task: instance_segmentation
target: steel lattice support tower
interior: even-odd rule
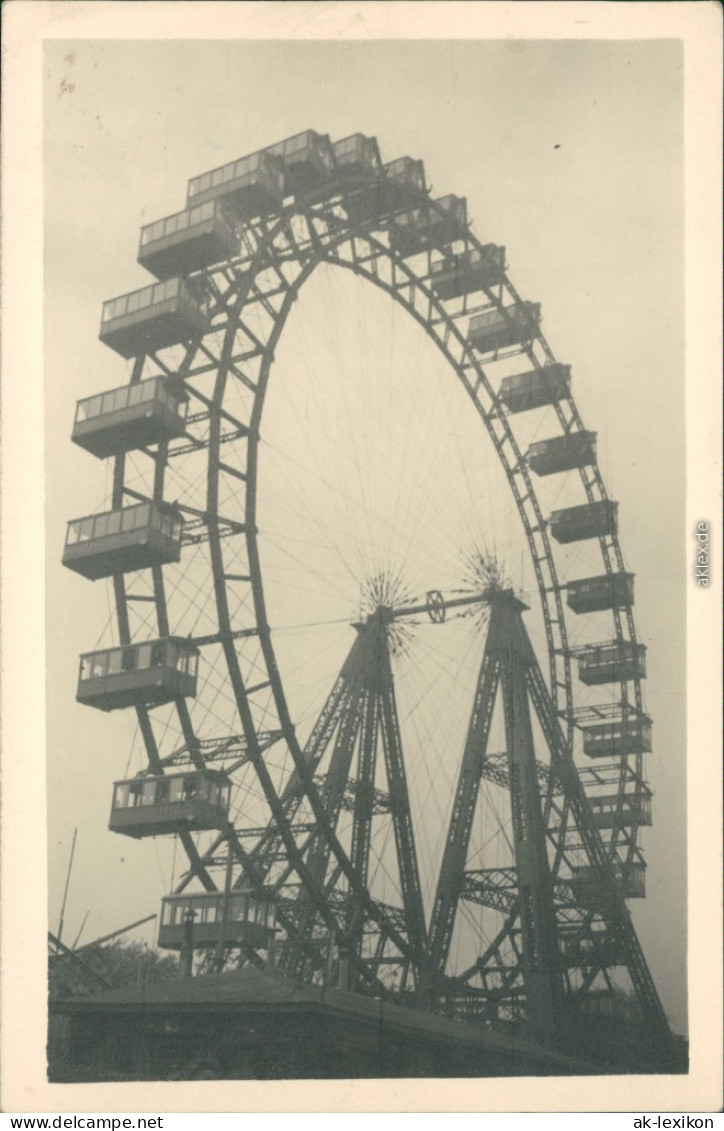
[[[483,977],[484,989],[476,992],[483,1012],[493,1019],[501,1002],[513,1013],[522,1001],[528,1030],[549,1044],[565,1038],[566,1025],[575,1015],[598,973],[611,986],[608,967],[626,967],[646,1023],[664,1048],[671,1047],[668,1024],[622,894],[597,829],[521,616],[526,607],[509,591],[491,590],[489,625],[430,924],[428,1000],[439,1001],[472,992],[469,984],[476,975]],[[502,779],[509,789],[515,867],[473,871],[467,867],[471,831],[481,786],[486,777],[491,721],[499,692],[502,696],[505,727],[507,772]],[[559,829],[546,824],[546,808],[542,803],[540,765],[536,758],[531,715],[536,714],[550,757],[550,772],[557,780],[569,812],[568,835],[574,828],[590,883],[584,900],[578,896],[574,878],[553,881],[549,861],[553,854],[565,855],[566,845]],[[453,977],[447,971],[458,903],[467,898],[503,913],[505,921],[498,935],[470,969]],[[564,926],[598,945],[578,960],[579,983],[574,994],[561,946]],[[594,918],[600,929],[592,936],[591,923]]]
[[[545,832],[538,785],[533,737],[525,673],[525,653],[517,629],[520,625],[521,603],[512,598],[493,601],[488,647],[499,658],[510,781],[510,793],[522,936],[522,967],[527,996],[529,1022],[536,1035],[552,1043],[560,1030],[562,1021],[562,982],[559,968],[552,882],[546,849]]]
[[[336,828],[343,807],[352,813],[350,860],[362,888],[369,888],[373,816],[388,811],[393,826],[401,907],[384,909],[394,914],[399,931],[397,938],[382,930],[377,937],[372,965],[376,970],[385,959],[385,949],[391,942],[405,979],[411,970],[417,986],[426,954],[426,926],[390,655],[389,627],[394,614],[383,607],[355,626],[357,636],[307,743],[305,753],[310,774],[319,769],[328,750],[326,769],[319,779],[329,822]],[[309,905],[304,885],[297,885],[290,867],[277,876],[272,872],[281,850],[277,836],[271,828],[252,854],[298,925],[281,963],[285,972],[297,975],[321,970],[331,945],[336,944],[343,956],[361,956],[366,933],[376,929],[368,907],[340,884],[339,870],[330,865],[330,846],[322,830],[312,826],[303,852],[309,872],[323,885],[330,902],[344,908],[345,931],[332,940]],[[284,794],[289,818],[298,817],[305,797],[299,780],[292,777]],[[383,761],[387,793],[376,787],[380,757]],[[350,988],[358,982],[357,972],[349,969]],[[317,953],[310,969],[309,946]]]

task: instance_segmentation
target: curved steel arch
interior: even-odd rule
[[[344,191],[314,205],[296,200],[270,221],[246,225],[240,235],[242,255],[188,277],[213,298],[211,331],[189,344],[180,367],[165,363],[163,350],[150,359],[162,372],[175,372],[195,397],[193,381],[200,373],[215,371],[214,393],[207,404],[209,421],[206,509],[202,518],[207,530],[218,625],[214,643],[220,644],[252,763],[290,862],[327,924],[343,935],[343,927],[328,904],[324,889],[310,875],[266,763],[249,701],[255,690],[246,684],[234,641],[252,629],[235,627],[229,605],[223,543],[227,537],[244,539],[249,561],[249,583],[255,610],[253,633],[259,642],[284,741],[318,824],[337,862],[371,917],[403,953],[409,953],[408,942],[359,884],[335,832],[295,734],[276,660],[266,613],[255,523],[257,458],[261,416],[275,350],[296,297],[316,267],[323,263],[347,268],[389,294],[422,326],[456,373],[484,423],[504,470],[523,526],[537,580],[546,633],[551,693],[565,719],[571,745],[575,720],[570,659],[562,594],[544,517],[525,458],[503,405],[459,322],[472,311],[466,294],[460,311],[452,312],[429,284],[434,245],[424,250],[425,272],[394,251],[379,233],[393,218],[365,224],[333,212],[344,205]],[[243,511],[234,528],[219,513],[219,479],[225,472],[221,457],[227,381],[245,379],[237,348],[240,334],[255,352],[258,376],[252,381],[253,409],[241,442],[248,446]],[[204,765],[191,714],[184,701],[176,701],[179,724],[190,759],[198,766]],[[209,891],[216,886],[205,861],[213,857],[214,847],[201,858],[190,835],[182,837],[194,873]],[[163,572],[159,566],[152,572],[159,635],[170,630]],[[596,463],[579,469],[587,500],[594,502],[609,498]],[[163,770],[148,709],[136,708],[152,771]],[[570,394],[553,405],[563,433],[582,431],[583,425]],[[540,331],[520,347],[535,368],[556,360]],[[130,642],[127,594],[121,574],[114,579],[121,643]],[[616,534],[598,540],[605,569],[609,574],[624,567]],[[484,291],[488,306],[504,309],[503,297],[522,301],[505,272],[501,283]],[[163,499],[165,468],[175,453],[163,444],[155,454],[153,498]],[[272,324],[265,340],[252,333],[244,318],[245,311],[258,303]],[[637,642],[632,612],[612,611],[617,639]],[[622,763],[618,787],[620,805],[627,779],[642,783],[642,756],[638,754],[633,771]],[[428,210],[442,212],[427,190],[410,193],[402,212],[423,204]],[[124,496],[124,456],[118,456],[115,465],[113,506],[120,506]],[[228,829],[236,857],[247,868],[251,862],[236,829]],[[623,865],[638,857],[635,832],[625,843]],[[482,253],[483,247],[466,225],[457,238]],[[626,832],[621,822],[613,830],[609,847],[613,856]],[[268,272],[277,276],[278,292],[265,291],[259,277]],[[634,710],[643,712],[640,679],[634,679]],[[131,380],[140,380],[148,359],[137,357]],[[622,679],[620,693],[624,711],[629,699],[629,684]],[[550,808],[553,786],[549,780],[546,805]],[[223,332],[221,349],[212,340]],[[383,261],[389,276],[379,274]],[[293,231],[300,220],[305,231]]]

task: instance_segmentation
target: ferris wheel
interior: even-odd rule
[[[183,210],[142,228],[137,261],[158,281],[103,304],[100,339],[127,361],[126,383],[78,402],[72,440],[113,467],[112,496],[96,514],[70,522],[63,562],[87,578],[112,578],[116,618],[108,644],[81,657],[77,700],[97,708],[135,713],[137,774],[115,784],[110,829],[134,837],[178,837],[188,864],[164,899],[158,943],[225,962],[271,965],[290,977],[324,981],[498,1026],[522,1025],[547,1040],[571,1017],[608,1009],[618,987],[631,988],[646,1016],[667,1025],[625,903],[646,893],[640,828],[651,823],[651,794],[643,772],[652,732],[642,696],[646,652],[635,632],[633,579],[618,543],[617,511],[597,467],[596,433],[585,428],[572,396],[570,367],[557,361],[542,332],[541,305],[521,298],[508,275],[504,248],[477,240],[460,196],[433,196],[421,161],[405,157],[382,164],[376,140],[357,133],[340,141],[309,131],[191,179]]]

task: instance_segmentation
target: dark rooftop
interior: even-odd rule
[[[201,1007],[227,1011],[241,1008],[260,1009],[273,1006],[298,1012],[307,1010],[322,1011],[360,1020],[376,1020],[382,1017],[397,1028],[466,1044],[479,1045],[506,1055],[529,1056],[564,1071],[596,1071],[591,1064],[543,1048],[533,1042],[441,1016],[354,993],[312,985],[303,985],[270,972],[251,968],[200,977],[182,978],[124,987],[84,998],[55,1000],[50,1003],[51,1012],[74,1014],[112,1012],[158,1011],[163,1010],[186,1011]]]

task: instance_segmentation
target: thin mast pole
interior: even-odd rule
[[[74,830],[70,856],[66,881],[57,935],[58,940],[61,940],[67,898],[69,885],[76,843],[77,833],[77,825]]]
[[[77,935],[71,949],[75,951],[76,948],[86,923],[89,914],[89,910],[87,910],[84,917]]]

